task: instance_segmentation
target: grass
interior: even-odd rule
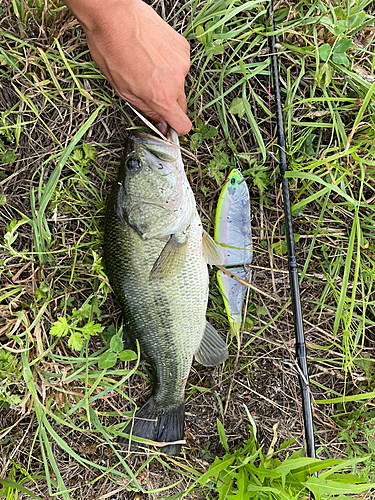
[[[286,270],[283,218],[280,189],[268,159],[276,138],[274,97],[269,94],[270,77],[266,4],[259,1],[189,2],[168,7],[168,20],[189,39],[192,49],[192,67],[187,82],[188,107],[195,129],[183,142],[186,167],[204,224],[210,231],[220,187],[231,167],[238,166],[254,182],[251,191],[254,245],[253,278],[269,297],[251,291],[240,344],[230,343],[231,356],[226,366],[209,371],[194,364],[187,389],[187,444],[183,457],[174,460],[161,455],[130,454],[116,446],[115,439],[149,387],[147,370],[118,344],[120,312],[110,292],[102,260],[102,228],[106,200],[116,172],[126,132],[135,120],[92,63],[80,28],[61,3],[17,0],[3,2],[0,14],[0,184],[1,264],[2,294],[0,298],[0,442],[3,449],[0,480],[5,498],[105,498],[107,491],[130,499],[143,491],[154,497],[239,498],[240,482],[246,478],[247,492],[261,483],[273,498],[290,498],[278,481],[283,476],[296,495],[322,494],[317,485],[307,489],[308,469],[304,461],[293,367],[293,332],[284,315],[290,307],[288,288],[283,279]],[[328,467],[319,480],[348,481],[339,491],[371,498],[370,482],[374,482],[374,358],[372,346],[375,331],[374,296],[374,143],[374,21],[370,1],[295,3],[275,9],[290,182],[311,381],[318,456],[317,469]],[[208,314],[225,336],[228,326],[221,297],[212,276]],[[288,472],[276,478],[279,465],[300,457],[299,486]]]

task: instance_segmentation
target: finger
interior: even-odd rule
[[[164,122],[155,123],[156,126],[159,130],[164,136],[167,136],[168,132],[168,126],[167,122],[163,121]]]
[[[169,125],[176,131],[178,135],[184,135],[188,133],[192,127],[192,123],[176,100],[175,104],[168,114],[164,114],[163,118],[164,118]]]
[[[126,99],[130,104],[134,106],[145,115],[153,121],[154,121],[156,126],[164,136],[167,136],[168,130],[168,125],[164,118],[157,112],[153,110],[146,104],[140,99],[132,95],[131,97],[127,97]]]
[[[122,97],[153,121],[154,121],[160,130],[161,130],[158,125],[161,124],[162,126],[165,125],[165,129],[167,129],[167,125],[166,121],[161,114],[156,111],[152,109],[143,101],[137,97],[133,95],[126,94],[121,96]]]
[[[177,102],[180,107],[185,114],[187,114],[187,107],[186,96],[184,92],[180,97],[177,98]]]

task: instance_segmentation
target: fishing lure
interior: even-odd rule
[[[245,281],[249,278],[249,270],[247,266],[252,262],[253,252],[250,218],[250,201],[249,192],[244,178],[239,170],[233,169],[228,176],[219,197],[216,214],[214,238],[216,243],[220,246],[223,258],[223,266],[229,268],[230,272]],[[232,278],[220,269],[217,273],[217,278],[230,325],[233,333],[238,334],[242,324],[242,306],[246,291],[246,286]]]

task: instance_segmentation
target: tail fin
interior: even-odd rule
[[[137,411],[134,417],[125,428],[123,432],[129,435],[146,439],[161,443],[175,442],[183,440],[184,428],[185,406],[184,401],[178,406],[168,411],[156,405],[153,397],[150,397],[143,407]],[[180,453],[182,444],[169,444],[157,449],[169,455],[177,455]],[[130,446],[131,451],[137,449],[142,444],[127,438],[121,437],[117,440],[120,444]]]

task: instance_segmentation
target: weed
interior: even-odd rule
[[[0,349],[0,406],[6,409],[13,405],[20,404],[22,391],[21,374],[18,367],[18,360],[14,355],[4,349]]]
[[[115,328],[112,324],[108,329],[106,333],[105,337],[109,342],[109,350],[103,353],[99,359],[98,364],[99,368],[104,369],[112,368],[116,364],[118,360],[123,361],[131,361],[137,359],[137,355],[133,351],[129,350],[124,350],[123,343],[123,330],[121,327],[116,334]]]
[[[233,452],[229,450],[228,442],[222,423],[217,421],[218,431],[221,443],[226,453],[223,457],[217,457],[206,472],[189,488],[188,492],[194,490],[199,485],[209,491],[213,490],[217,492],[220,500],[228,498],[235,499],[257,499],[270,498],[279,499],[310,498],[312,493],[316,500],[337,498],[337,493],[342,498],[353,498],[346,495],[366,492],[375,486],[361,475],[341,473],[346,469],[363,462],[367,467],[370,462],[370,456],[365,456],[359,459],[338,460],[334,459],[321,460],[305,457],[302,452],[288,452],[293,440],[284,442],[280,445],[279,450],[274,452],[272,444],[266,455],[258,445],[255,438],[256,428],[250,425],[250,438],[244,442],[242,447]],[[282,452],[286,457],[281,461],[276,457]],[[174,499],[183,498],[187,492],[183,494],[173,496]],[[274,430],[276,434],[277,424]]]

